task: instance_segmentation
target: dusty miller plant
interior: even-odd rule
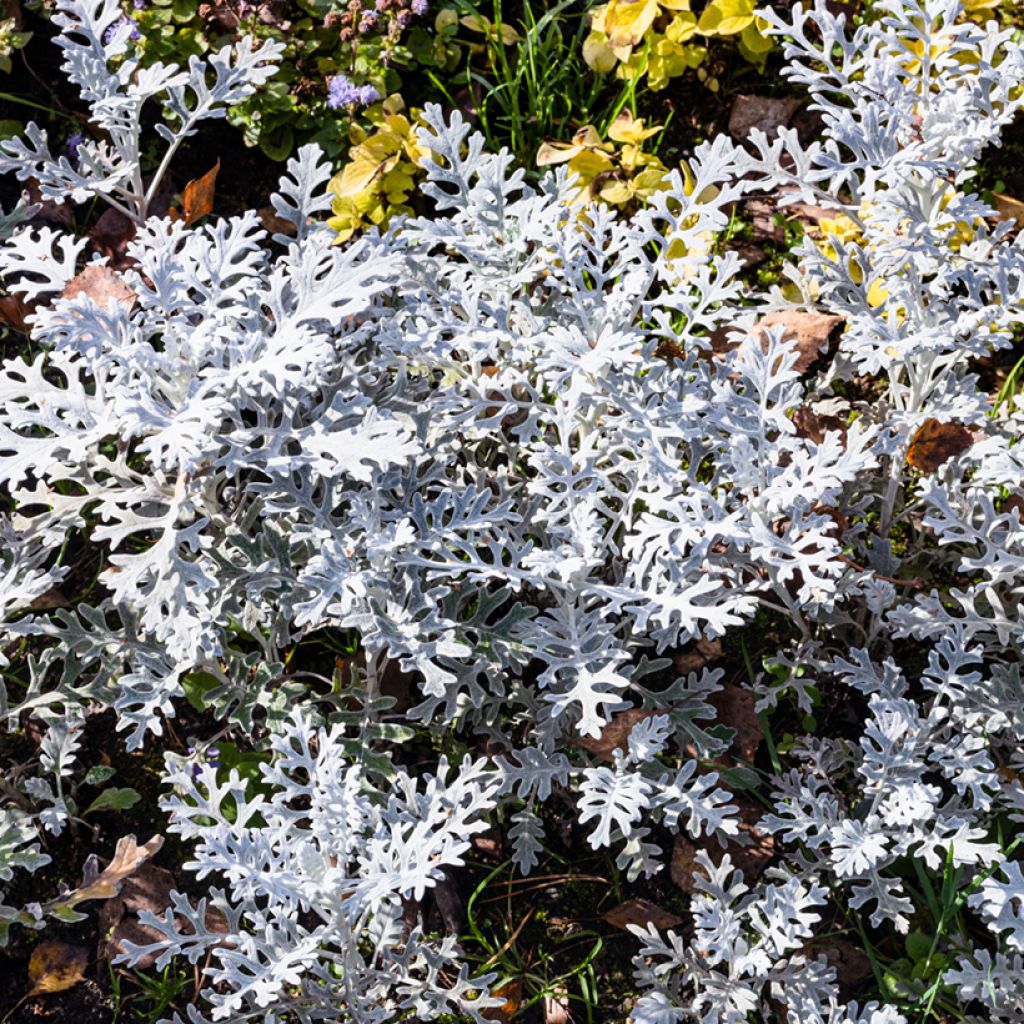
[[[118,43],[100,43],[115,5],[64,2],[61,46],[110,143],[97,144],[80,175],[49,157],[39,131],[0,147],[0,167],[40,178],[46,195],[78,201],[98,193],[138,221],[120,300],[60,294],[79,270],[84,243],[50,230],[5,223],[0,268],[9,288],[41,302],[30,323],[36,356],[8,358],[0,371],[0,482],[14,510],[1,524],[0,629],[36,652],[0,692],[10,727],[28,712],[47,723],[55,785],[74,754],[67,723],[112,706],[131,750],[144,744],[198,678],[206,707],[268,750],[262,787],[168,756],[166,811],[193,848],[192,868],[217,880],[208,905],[175,893],[154,952],[211,960],[206,1006],[190,1019],[421,1020],[452,1012],[480,1020],[490,978],[471,979],[453,937],[429,937],[403,913],[463,858],[474,833],[500,820],[522,873],[539,862],[547,800],[568,793],[589,846],[610,849],[629,880],[665,869],[655,829],[718,847],[740,830],[730,785],[709,763],[727,745],[711,704],[721,670],[674,678],[669,656],[692,639],[722,637],[765,612],[791,625],[792,638],[756,686],[764,710],[788,701],[810,712],[812,686],[842,688],[862,714],[861,735],[799,737],[769,784],[772,807],[759,824],[781,851],[764,879],[746,879],[704,854],[697,865],[693,937],[641,928],[635,1022],[738,1022],[782,1004],[794,1021],[899,1024],[897,1007],[846,1002],[815,939],[847,904],[873,927],[902,933],[924,920],[903,880],[910,861],[929,878],[953,877],[974,929],[937,928],[950,993],[1002,1020],[1023,1019],[1024,882],[998,827],[1020,819],[1024,698],[1014,652],[1022,638],[1021,409],[993,410],[973,367],[1019,325],[1024,252],[969,186],[978,154],[1021,105],[1022,55],[1005,34],[958,21],[956,3],[889,0],[879,20],[852,31],[821,2],[788,22],[764,12],[827,125],[825,141],[804,149],[791,131],[740,150],[722,137],[697,148],[689,189],[680,177],[629,220],[577,203],[564,170],[529,186],[506,152],[491,155],[458,114],[424,113],[432,218],[409,219],[342,249],[320,224],[329,172],[311,147],[292,160],[272,205],[293,231],[268,237],[254,212],[197,227],[146,216],[153,188],[138,177],[138,107],[161,89],[178,100],[178,122],[165,127],[169,155],[196,120],[267,72],[265,49],[216,58],[213,86],[201,67],[100,75]],[[739,258],[712,245],[745,192],[782,185],[836,213],[823,238],[800,249],[789,291],[751,296],[741,284]],[[3,821],[0,876],[41,863],[38,828],[61,827],[60,790],[30,779]],[[782,330],[751,330],[760,313],[791,308],[839,313],[846,326],[829,367],[808,377]],[[62,553],[69,538],[105,549],[100,600],[45,614],[30,605],[67,575]],[[361,654],[352,676],[312,679],[287,672],[287,651],[326,629],[358,634]],[[490,754],[417,775],[401,760],[411,725],[444,728]],[[970,428],[973,443],[929,473],[912,471],[905,456],[928,420]],[[605,760],[582,746],[629,708],[648,714]],[[399,717],[382,691],[386,671],[408,672],[415,706]],[[804,407],[836,424],[812,438],[793,421]],[[911,600],[915,572],[944,582]],[[713,353],[710,336],[732,328],[732,348]],[[36,925],[40,914],[5,907],[7,917]]]

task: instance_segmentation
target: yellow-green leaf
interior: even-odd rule
[[[697,26],[696,16],[688,11],[684,11],[674,17],[665,30],[665,37],[674,44],[681,44],[686,42],[695,34]]]
[[[604,29],[607,35],[609,48],[614,52],[620,50],[627,50],[637,45],[651,26],[660,11],[658,0],[611,0],[604,15]]]
[[[741,32],[754,21],[755,0],[714,0],[702,14],[697,26],[697,31],[704,35],[731,35]]]
[[[657,125],[645,129],[643,119],[635,119],[629,109],[624,108],[608,128],[608,136],[615,141],[622,143],[638,144],[644,140],[656,134],[661,130],[661,126]]]
[[[617,62],[617,58],[608,45],[607,38],[604,33],[593,30],[588,35],[584,41],[582,50],[584,59],[589,68],[596,73],[604,74],[613,70]]]

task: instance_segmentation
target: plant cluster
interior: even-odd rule
[[[81,722],[112,707],[129,750],[157,741],[185,697],[261,755],[254,773],[168,752],[162,805],[207,896],[175,891],[166,912],[142,917],[162,937],[125,954],[205,964],[205,988],[188,1021],[486,1020],[501,1001],[494,972],[474,975],[455,935],[430,933],[420,916],[424,897],[465,864],[475,836],[499,826],[522,875],[540,863],[551,807],[570,806],[575,833],[631,881],[659,874],[677,835],[699,846],[686,927],[635,926],[633,1024],[735,1024],[778,1017],[804,1024],[904,1024],[937,1016],[1007,1022],[1024,1020],[1024,877],[1014,835],[1024,815],[1024,699],[1019,652],[1024,641],[1024,401],[992,402],[979,368],[1024,322],[1024,243],[970,187],[979,156],[1024,105],[1024,49],[1007,32],[965,20],[957,0],[879,0],[877,18],[851,29],[830,4],[747,12],[760,31],[781,38],[790,80],[808,91],[825,124],[824,140],[804,146],[793,129],[752,133],[747,149],[717,136],[625,210],[581,200],[579,180],[563,165],[532,183],[507,149],[492,153],[461,115],[428,103],[419,118],[380,127],[400,139],[381,160],[423,164],[425,213],[401,215],[341,247],[329,224],[331,170],[315,145],[298,149],[275,194],[272,236],[254,211],[200,225],[150,215],[162,171],[201,118],[220,116],[270,78],[283,47],[246,38],[186,67],[137,62],[116,0],[58,0],[65,73],[89,102],[103,141],[82,143],[77,167],[52,153],[40,127],[0,145],[0,165],[56,202],[106,201],[136,222],[123,272],[93,256],[84,271],[105,287],[81,288],[83,239],[26,222],[28,206],[0,217],[0,277],[32,302],[30,351],[0,365],[0,617],[5,663],[0,708],[10,730],[31,718],[46,729],[36,775],[19,776],[0,811],[0,882],[43,865],[45,837],[67,823]],[[764,764],[723,767],[731,730],[714,706],[723,670],[674,671],[672,656],[696,641],[733,636],[759,615],[779,623],[764,673],[750,680],[765,722],[801,712],[805,727]],[[713,245],[742,197],[773,190],[834,213],[824,238],[801,241],[784,290],[750,291],[736,253]],[[766,804],[757,826],[776,842],[769,870],[746,878],[721,848],[743,837],[738,799],[747,790]],[[849,997],[824,952],[830,935],[848,928],[861,937],[878,981],[869,1001]],[[71,581],[66,552],[86,546],[104,553],[96,592],[71,607],[46,610],[38,598]],[[816,311],[843,320],[834,350],[809,352],[765,315]],[[319,672],[291,670],[294,649],[313,635],[356,637],[354,655]],[[140,110],[151,99],[169,113],[157,128],[167,153],[151,182],[142,181]],[[74,900],[0,906],[0,921],[38,929],[47,915],[75,916]],[[845,731],[813,716],[829,691],[856,711]],[[622,743],[602,757],[592,742],[629,720]],[[649,129],[627,117],[614,130],[635,148]],[[384,682],[397,671],[408,683],[402,708]],[[409,744],[425,734],[443,738],[428,753]]]
[[[594,10],[590,32],[584,44],[584,58],[593,70],[604,73],[614,70],[619,78],[645,77],[647,86],[653,91],[663,91],[671,80],[695,68],[699,79],[713,91],[718,91],[719,81],[702,67],[708,56],[708,44],[713,41],[732,40],[741,56],[755,66],[762,67],[772,47],[771,38],[765,32],[769,22],[755,13],[756,3],[752,0],[710,0],[698,13],[691,10],[691,0],[610,0]]]
[[[435,47],[427,28],[428,0],[356,0],[343,4],[318,0],[273,0],[263,3],[241,0],[197,5],[177,0],[138,0],[124,17],[131,22],[132,51],[144,66],[205,55],[243,37],[272,42],[283,48],[283,57],[274,80],[231,109],[228,120],[242,129],[246,143],[259,146],[271,159],[284,160],[301,144],[314,141],[333,159],[346,152],[348,124],[355,124],[359,110],[401,87],[400,69],[420,64],[442,68],[459,54]]]

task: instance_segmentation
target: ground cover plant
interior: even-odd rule
[[[5,344],[0,372],[0,757],[0,935],[13,978],[4,1020],[270,1021],[590,1021],[841,1024],[1024,1020],[1024,880],[1018,833],[1023,814],[1024,402],[1014,384],[1022,355],[1024,257],[1014,200],[986,169],[1024,102],[1024,46],[991,4],[882,0],[857,13],[829,3],[755,8],[718,0],[687,21],[777,57],[788,91],[764,117],[660,155],[649,70],[621,90],[610,67],[605,111],[534,141],[512,86],[530,79],[528,46],[496,83],[476,70],[477,105],[382,103],[346,166],[312,143],[295,149],[265,206],[218,216],[211,171],[176,189],[170,175],[203,131],[274,82],[288,45],[238,32],[205,59],[152,63],[132,41],[133,21],[115,0],[60,0],[53,17],[64,75],[88,106],[89,125],[70,155],[37,122],[0,143],[0,172],[27,189],[0,217]],[[662,43],[690,5],[613,0],[569,33],[588,61],[606,43],[619,64]],[[496,75],[506,46],[499,6],[480,22]],[[749,251],[758,230],[780,250],[768,274]],[[813,133],[788,124],[799,95],[817,119]],[[116,246],[95,225],[120,224]]]

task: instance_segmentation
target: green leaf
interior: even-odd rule
[[[219,685],[219,680],[210,674],[203,672],[197,672],[186,675],[182,680],[182,689],[189,704],[198,711],[202,712],[209,706],[204,697],[207,693]]]
[[[96,765],[89,769],[84,779],[84,783],[89,785],[98,786],[105,783],[116,774],[116,769],[108,765]]]
[[[761,781],[759,775],[754,771],[743,766],[732,766],[717,769],[721,782],[730,789],[749,790],[757,789]]]
[[[114,787],[103,791],[84,812],[85,816],[97,810],[122,810],[132,807],[141,799],[140,795],[135,789],[127,787],[119,788]]]
[[[294,147],[294,133],[288,128],[270,135],[264,134],[260,136],[259,143],[260,149],[271,159],[277,161],[283,161],[290,155]]]
[[[932,942],[932,938],[919,931],[916,931],[909,934],[905,940],[905,947],[907,954],[911,960],[916,961],[926,960],[931,952]]]

